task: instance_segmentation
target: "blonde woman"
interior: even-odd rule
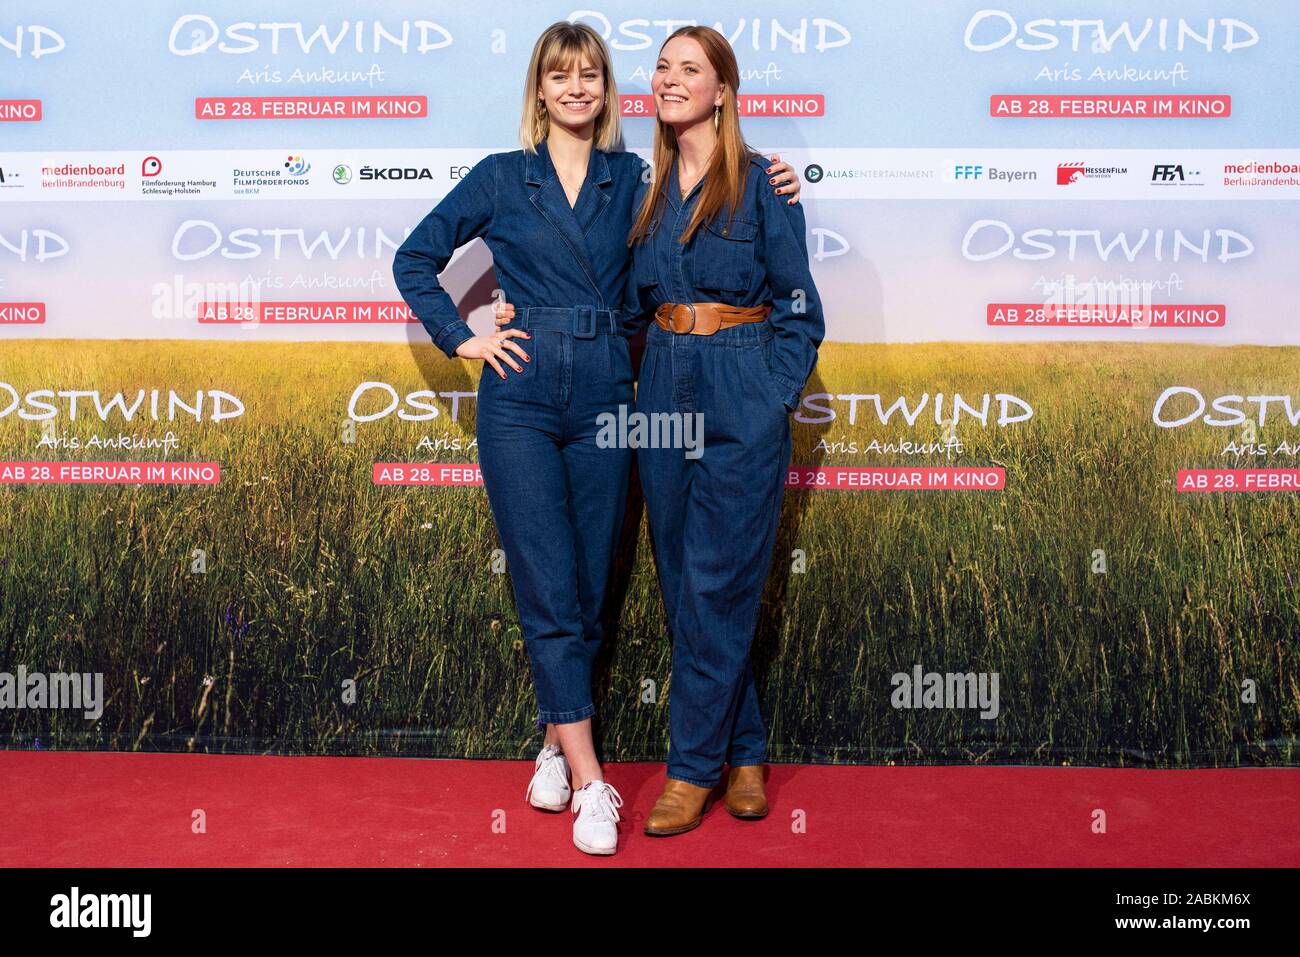
[[[523,149],[486,156],[419,224],[395,254],[394,272],[397,288],[445,355],[485,362],[477,394],[477,439],[484,484],[507,560],[545,737],[525,797],[534,807],[555,812],[572,807],[574,845],[590,854],[615,854],[621,795],[605,778],[592,741],[592,661],[603,638],[601,611],[628,489],[631,450],[598,446],[598,415],[633,403],[632,371],[624,327],[630,254],[625,243],[644,164],[635,154],[620,152],[619,102],[607,48],[598,34],[584,24],[555,23],[537,39],[528,68],[520,133]],[[488,336],[475,336],[437,279],[459,247],[481,236],[492,253],[496,284],[514,310],[500,321],[511,325]]]

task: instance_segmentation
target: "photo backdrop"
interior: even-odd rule
[[[613,50],[627,148],[649,157],[653,110],[648,87],[659,44],[683,23],[717,25],[738,53],[746,139],[799,169],[815,278],[827,312],[827,340],[797,412],[784,515],[753,657],[775,761],[1181,765],[1297,764],[1300,723],[1300,322],[1300,105],[1300,24],[1290,5],[1270,2],[946,2],[682,3],[220,2],[89,3],[10,0],[0,11],[0,737],[6,747],[530,757],[538,743],[528,666],[503,557],[474,462],[476,364],[437,353],[392,284],[392,254],[413,226],[485,154],[514,148],[525,66],[538,33],[560,18],[592,24]],[[671,694],[670,650],[639,493],[633,487],[597,682],[598,736],[605,759],[663,759]],[[491,259],[478,241],[455,258],[443,278],[477,332],[491,329]],[[55,699],[61,676],[99,676],[98,700]]]

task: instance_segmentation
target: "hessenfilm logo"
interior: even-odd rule
[[[81,709],[86,720],[97,720],[103,713],[103,673],[60,673],[28,672],[25,666],[19,665],[16,673],[0,672],[0,710],[21,709],[41,710],[55,708]]]
[[[1086,179],[1109,179],[1114,177],[1127,175],[1128,171],[1127,167],[1117,166],[1089,166],[1079,160],[1065,163],[1058,164],[1056,185],[1069,185],[1080,182]]]
[[[151,930],[151,894],[129,894],[82,894],[78,886],[73,886],[68,894],[56,894],[51,899],[50,926],[57,929],[76,928],[130,928],[134,937],[149,937]]]

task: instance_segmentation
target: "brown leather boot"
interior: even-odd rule
[[[728,811],[734,816],[741,819],[758,819],[767,816],[768,808],[763,779],[763,769],[761,765],[751,765],[731,768],[729,772],[725,803]]]
[[[671,778],[666,781],[664,789],[647,819],[643,833],[652,836],[667,836],[686,832],[698,826],[701,821],[707,798],[713,789],[699,786]]]

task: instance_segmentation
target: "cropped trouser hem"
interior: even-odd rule
[[[596,710],[594,704],[589,704],[576,710],[564,712],[546,711],[539,711],[537,721],[538,727],[543,727],[547,724],[562,724],[579,722],[593,716]]]
[[[721,778],[716,778],[710,781],[692,778],[672,772],[668,772],[667,777],[672,780],[677,780],[692,784],[699,787],[714,788],[718,783]]]

